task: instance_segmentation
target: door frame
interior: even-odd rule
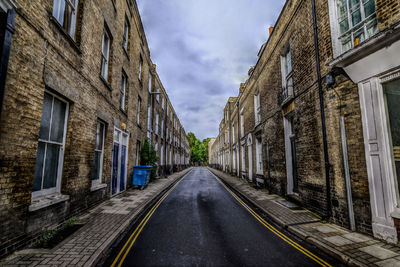
[[[362,122],[365,151],[370,197],[372,220],[372,228],[374,236],[385,240],[391,243],[397,243],[397,232],[394,224],[393,217],[400,218],[400,209],[398,203],[394,170],[394,161],[393,161],[387,114],[383,84],[395,80],[400,79],[400,69],[377,77],[373,77],[363,81],[358,84],[360,100],[360,106],[362,118]]]
[[[114,126],[113,131],[113,138],[112,149],[114,149],[114,144],[117,143],[121,146],[118,152],[118,163],[117,182],[117,186],[116,191],[113,195],[112,193],[113,165],[114,159],[114,153],[112,153],[111,168],[110,194],[112,196],[114,196],[126,190],[127,186],[128,163],[129,147],[129,133],[128,131],[124,131]],[[125,166],[125,189],[121,191],[120,190],[120,184],[121,162],[122,144],[122,140],[123,136],[126,137],[126,145]],[[120,133],[118,142],[115,141],[114,136],[116,130]]]

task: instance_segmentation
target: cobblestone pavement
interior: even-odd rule
[[[149,184],[143,191],[130,189],[114,197],[91,209],[86,213],[79,217],[79,222],[85,224],[80,229],[54,248],[50,250],[36,250],[29,249],[17,252],[0,262],[0,266],[92,266],[101,258],[103,254],[114,242],[130,225],[137,217],[161,192],[187,173],[193,168],[190,168],[163,179],[159,179]]]
[[[340,259],[345,263],[352,266],[400,266],[400,247],[377,240],[370,236],[350,231],[334,224],[321,222],[319,218],[311,212],[305,209],[299,208],[288,208],[292,205],[281,197],[277,195],[269,194],[264,190],[256,189],[250,184],[243,179],[237,178],[220,171],[209,168],[213,173],[232,187],[248,199],[265,213],[269,217],[278,224],[284,227],[297,236],[318,247],[327,253]]]

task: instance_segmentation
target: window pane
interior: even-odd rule
[[[39,142],[38,147],[36,161],[33,186],[33,191],[36,191],[41,190],[42,178],[43,170],[43,166],[45,150],[45,143],[41,142]]]
[[[42,115],[40,127],[39,138],[43,140],[49,140],[50,127],[51,113],[52,101],[53,97],[45,92],[44,97],[42,111]]]
[[[96,180],[100,179],[100,175],[101,159],[101,152],[97,151],[95,151],[94,154],[94,164],[92,176],[92,180]]]
[[[372,36],[376,33],[377,33],[378,30],[377,26],[377,22],[375,18],[374,20],[367,25],[367,38],[370,38]]]
[[[351,12],[355,11],[354,10],[358,9],[360,4],[360,0],[349,0],[349,7]]]
[[[364,4],[364,8],[365,18],[369,17],[371,14],[375,13],[375,1],[373,0],[372,0],[368,1],[368,2]]]
[[[338,24],[340,24],[340,33],[342,33],[346,32],[349,28],[349,24],[347,18],[346,18]]]
[[[56,185],[58,170],[59,157],[60,147],[59,145],[51,144],[46,144],[47,148],[45,158],[45,169],[44,174],[43,189],[46,189],[55,187]]]
[[[355,47],[359,45],[359,43],[363,42],[365,40],[364,35],[364,29],[363,27],[359,29],[354,33],[353,39],[354,41],[354,45]]]
[[[361,10],[360,9],[356,10],[353,14],[352,12],[351,18],[352,16],[352,25],[354,26],[358,24],[361,20]]]
[[[345,18],[347,19],[347,5],[346,0],[338,0],[337,3],[338,16],[339,20],[341,20]]]
[[[53,15],[57,20],[60,24],[60,25],[64,25],[64,21],[65,5],[65,0],[54,0],[53,5]]]
[[[54,98],[53,110],[52,119],[51,131],[50,140],[53,141],[61,143],[63,142],[64,132],[65,113],[66,111],[66,103],[63,102],[56,98]]]
[[[345,35],[342,39],[342,48],[343,52],[345,52],[352,48],[351,37],[351,36],[352,35],[349,34]]]

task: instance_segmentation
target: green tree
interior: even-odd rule
[[[196,138],[196,137],[193,132],[189,132],[187,136],[188,138],[189,143],[191,152],[191,163],[206,164],[207,164],[208,160],[208,144],[211,138],[207,138],[202,141]]]
[[[157,163],[158,159],[157,154],[153,146],[150,144],[149,143],[147,139],[145,139],[144,143],[143,143],[140,155],[140,161],[141,165],[153,166],[152,167],[151,177],[153,180],[156,176]]]

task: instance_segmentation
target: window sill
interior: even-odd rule
[[[70,199],[70,196],[68,195],[63,195],[59,193],[54,193],[54,194],[42,196],[41,197],[33,198],[29,207],[29,211],[31,212],[42,209],[61,202],[64,202]]]
[[[92,187],[90,189],[91,192],[93,192],[103,188],[106,188],[107,186],[108,185],[104,183],[102,184],[98,184],[92,185]]]
[[[99,76],[101,80],[107,88],[111,91],[112,91],[111,84],[110,86],[109,82],[107,82],[101,74]]]
[[[76,42],[65,30],[59,23],[55,17],[51,16],[50,15],[50,20],[58,29],[61,33],[68,41],[75,50],[80,54],[82,54],[82,52],[79,46]]]

